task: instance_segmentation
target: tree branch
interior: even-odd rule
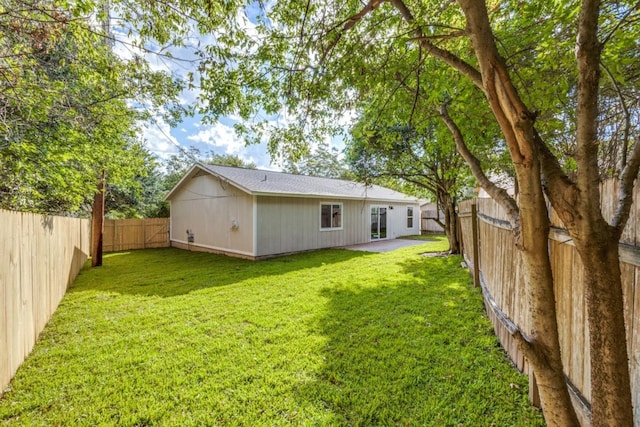
[[[383,3],[386,0],[370,0],[359,12],[347,18],[343,25],[341,30],[337,34],[336,38],[332,40],[324,51],[321,58],[320,63],[324,63],[327,56],[333,49],[341,39],[343,34],[349,30],[358,22],[364,17]]]
[[[506,190],[498,186],[488,178],[482,169],[479,159],[476,158],[467,147],[462,134],[456,123],[452,120],[448,113],[446,104],[440,107],[440,116],[454,138],[457,150],[465,160],[469,166],[473,174],[480,184],[483,189],[498,203],[504,208],[508,215],[511,223],[514,228],[519,228],[520,219],[519,216],[519,210],[515,200],[508,194]]]
[[[619,238],[629,218],[631,206],[633,202],[633,198],[634,182],[638,176],[640,165],[640,138],[637,137],[635,142],[628,162],[622,172],[620,178],[620,185],[618,199],[618,204],[611,225],[615,228]]]
[[[471,65],[452,53],[444,49],[438,47],[431,42],[417,26],[413,31],[415,38],[419,42],[419,46],[428,53],[441,60],[466,76],[477,86],[484,90],[481,73]],[[411,26],[415,25],[415,20],[411,12],[406,5],[403,0],[388,0],[398,10],[405,21]]]
[[[619,85],[615,78],[609,69],[605,64],[601,63],[602,67],[611,81],[618,97],[623,111],[625,124],[623,134],[623,140],[620,149],[621,154],[620,163],[620,172],[624,169],[627,161],[628,145],[631,125],[630,114]]]
[[[417,87],[415,91],[412,108],[410,114],[408,122],[411,124],[413,119],[414,114],[418,103],[420,88],[420,67],[416,67],[416,83]],[[422,52],[420,49],[418,52],[418,62],[422,62],[421,58],[422,56]]]
[[[610,40],[617,30],[619,30],[623,24],[624,24],[627,19],[634,11],[640,7],[640,1],[633,6],[634,7],[629,8],[629,9],[625,15],[620,19],[619,20],[615,26],[611,31],[604,39],[602,43],[603,46]]]
[[[568,229],[573,230],[575,226],[574,221],[578,214],[576,210],[578,193],[576,186],[567,176],[561,166],[556,156],[552,153],[539,134],[534,128],[534,141],[538,153],[540,157],[540,163],[542,175],[542,185],[546,195]]]

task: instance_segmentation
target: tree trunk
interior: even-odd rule
[[[92,267],[102,266],[104,221],[104,197],[105,173],[103,170],[98,185],[98,190],[94,197],[92,212],[92,234],[91,257],[91,263]]]
[[[523,257],[525,272],[525,285],[529,300],[532,325],[531,336],[519,342],[521,348],[533,368],[536,378],[545,419],[547,425],[560,427],[579,426],[566,383],[561,355],[555,301],[554,285],[548,248],[549,218],[540,180],[540,174],[537,162],[533,162],[529,168],[517,167],[518,177],[520,184],[520,207],[521,235],[516,237]]]
[[[612,228],[602,220],[600,227],[584,234],[585,239],[575,240],[576,247],[584,265],[585,275],[585,294],[588,317],[591,358],[591,381],[592,397],[591,402],[593,426],[633,426],[633,415],[626,336],[619,256],[618,239],[613,236]],[[612,229],[607,232],[606,228]]]
[[[525,283],[529,304],[529,309],[532,314],[532,332],[530,337],[526,337],[521,333],[516,332],[515,336],[519,346],[533,367],[538,380],[539,390],[546,421],[549,425],[566,426],[577,426],[578,423],[565,380],[561,357],[555,305],[554,285],[548,249],[549,218],[540,178],[540,163],[536,161],[535,150],[531,153],[533,157],[524,158],[516,165],[517,179],[522,189],[519,206],[504,190],[491,183],[481,169],[478,160],[469,151],[459,130],[443,106],[441,116],[451,131],[456,141],[457,149],[470,166],[474,174],[483,187],[507,211],[515,233],[514,241],[522,253],[525,272]]]
[[[561,356],[555,302],[554,285],[548,248],[549,218],[542,186],[540,156],[536,147],[534,124],[535,116],[524,105],[510,79],[508,70],[496,47],[485,3],[474,0],[458,0],[467,20],[467,29],[470,34],[480,69],[484,91],[493,113],[504,135],[515,169],[519,187],[519,216],[520,228],[516,228],[516,243],[522,252],[525,271],[525,284],[529,300],[532,323],[531,337],[516,336],[520,347],[532,366],[537,379],[541,402],[546,422],[550,426],[570,427],[579,425],[567,386]]]
[[[443,208],[445,219],[444,226],[445,234],[448,240],[449,246],[449,254],[460,254],[460,243],[458,239],[458,215],[456,209],[456,205],[454,200],[450,194],[444,193],[438,196],[440,206]]]

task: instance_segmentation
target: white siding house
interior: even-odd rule
[[[170,245],[186,249],[215,252],[252,259],[258,259],[296,252],[365,243],[373,240],[390,239],[405,235],[420,234],[420,213],[418,200],[392,190],[378,186],[368,186],[350,181],[298,175],[269,171],[222,166],[195,164],[165,198],[171,203]]]

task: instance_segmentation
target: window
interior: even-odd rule
[[[342,228],[342,217],[341,213],[342,209],[342,204],[321,204],[320,206],[321,216],[320,214],[321,229],[326,230],[334,229],[338,229]]]
[[[413,228],[414,220],[414,208],[412,207],[407,207],[407,228]]]

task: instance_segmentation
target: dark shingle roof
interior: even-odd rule
[[[366,199],[390,202],[417,202],[417,199],[387,188],[375,185],[369,186],[351,181],[329,178],[307,176],[256,169],[247,169],[234,167],[214,165],[197,164],[195,166],[229,182],[252,195],[270,195],[320,198],[325,197],[331,197],[349,199]],[[171,191],[168,197],[172,194],[175,189]]]

